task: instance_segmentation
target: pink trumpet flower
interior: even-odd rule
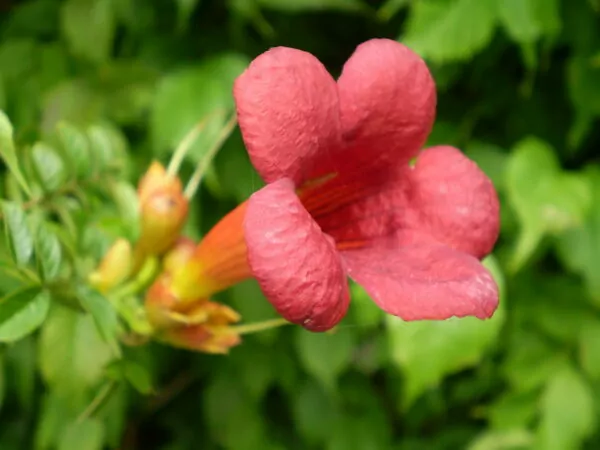
[[[300,50],[276,47],[257,57],[235,83],[234,92],[240,129],[253,165],[267,184],[216,226],[197,248],[191,262],[174,277],[173,290],[182,296],[207,295],[247,276],[255,277],[268,300],[284,318],[315,332],[333,328],[344,316],[349,305],[348,276],[364,287],[381,309],[405,320],[441,320],[456,316],[491,317],[499,304],[497,284],[479,260],[492,251],[499,232],[499,203],[495,189],[484,173],[458,150],[447,145],[422,149],[435,118],[436,95],[434,82],[424,60],[402,44],[387,39],[374,39],[361,44],[346,63],[337,83],[314,56]]]

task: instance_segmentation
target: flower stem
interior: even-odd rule
[[[206,126],[210,118],[223,115],[223,110],[218,110],[205,117],[195,126],[190,130],[177,147],[169,164],[167,170],[167,176],[173,177],[178,172],[182,162],[195,141]]]
[[[105,384],[85,410],[80,414],[76,421],[78,423],[80,423],[92,416],[102,405],[108,398],[116,386],[116,382],[110,382]]]
[[[209,165],[218,151],[231,134],[237,123],[237,119],[235,113],[221,130],[214,145],[203,155],[185,189],[184,194],[187,199],[191,199],[195,194],[206,171]]]
[[[270,320],[252,323],[245,325],[232,326],[230,328],[240,335],[254,333],[278,327],[292,324],[283,318],[279,318]]]
[[[137,275],[134,279],[117,290],[112,294],[113,298],[120,300],[129,296],[136,294],[149,284],[155,277],[159,268],[159,266],[157,258],[147,258]]]

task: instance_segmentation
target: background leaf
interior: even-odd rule
[[[0,155],[7,165],[15,177],[22,189],[28,194],[30,194],[30,188],[19,166],[18,160],[13,141],[13,127],[4,111],[0,110]]]
[[[3,218],[5,226],[5,233],[7,244],[11,251],[13,259],[17,265],[22,266],[26,265],[32,257],[34,245],[33,237],[24,211],[21,206],[11,202],[1,202]]]
[[[44,321],[48,313],[50,305],[50,297],[48,293],[37,288],[27,288],[0,299],[0,342],[11,342],[19,340],[36,330]]]
[[[495,4],[494,0],[433,0],[415,2],[409,17],[406,31],[401,40],[408,46],[426,58],[437,63],[441,63],[456,60],[467,60],[483,49],[490,41],[496,26]]]

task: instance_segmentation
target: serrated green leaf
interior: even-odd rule
[[[46,225],[43,223],[38,226],[35,239],[36,259],[39,266],[39,270],[44,280],[47,281],[56,277],[60,271],[62,259],[62,250],[59,239],[53,231]]]
[[[29,185],[21,171],[14,145],[13,136],[13,128],[10,121],[4,112],[0,109],[0,155],[15,178],[23,190],[31,197],[31,191]]]
[[[442,321],[423,321],[405,322],[396,317],[387,316],[387,326],[392,362],[404,372],[406,380],[403,402],[404,407],[408,407],[426,390],[437,386],[445,376],[474,365],[478,363],[496,339],[504,321],[504,280],[503,275],[493,257],[488,257],[487,265],[497,282],[501,293],[500,306],[491,320],[484,321],[471,317],[459,319],[455,318]]]
[[[3,219],[5,226],[5,233],[7,244],[11,252],[12,257],[15,263],[20,266],[25,266],[30,260],[33,254],[34,244],[34,240],[27,219],[26,215],[22,207],[12,202],[1,201]]]
[[[433,0],[425,1],[421,0],[413,3],[404,34],[400,40],[425,58],[438,63],[467,60],[472,57],[488,45],[494,33],[496,24],[496,0]]]
[[[75,127],[65,122],[62,122],[57,125],[56,132],[57,137],[65,156],[65,159],[70,169],[70,173],[76,177],[80,177],[88,175],[91,167],[91,158],[89,144],[84,133]]]
[[[291,12],[329,10],[352,11],[360,11],[365,9],[365,5],[359,0],[257,0],[258,4],[264,8],[268,8]]]
[[[32,162],[37,176],[43,188],[47,191],[51,192],[55,191],[63,185],[67,178],[67,171],[64,163],[58,152],[50,146],[41,142],[37,142],[33,147],[31,151]]]
[[[104,426],[100,420],[89,418],[82,421],[77,421],[67,426],[63,436],[61,438],[58,446],[58,450],[102,450],[104,447]]]
[[[542,416],[538,432],[538,440],[539,448],[546,450],[559,450],[580,449],[584,439],[593,433],[597,427],[596,415],[593,400],[593,392],[583,377],[571,367],[565,366],[562,370],[555,372],[549,382],[542,397],[541,411]]]
[[[50,305],[50,298],[49,294],[38,287],[30,287],[10,294],[0,300],[0,342],[13,342],[23,338],[34,331],[43,323],[47,316]]]
[[[521,227],[521,231],[516,244],[511,264],[512,270],[518,270],[534,252],[542,238],[547,234],[555,234],[577,226],[583,223],[592,203],[591,187],[588,182],[580,176],[561,170],[551,148],[545,142],[530,137],[519,142],[513,150],[508,161],[505,173],[505,182],[508,199],[517,214]]]
[[[227,111],[232,109],[233,103],[231,92],[234,80],[246,67],[249,61],[244,56],[236,54],[222,54],[206,60],[201,64],[174,72],[168,75],[159,83],[151,111],[150,128],[154,153],[161,155],[173,150],[191,130],[203,120],[207,120],[206,126],[187,154],[192,161],[197,162],[215,139],[219,130],[223,129],[224,119],[215,114],[219,111]],[[196,98],[203,98],[200,103]]]
[[[339,328],[330,333],[315,333],[304,330],[303,328],[297,327],[295,331],[295,346],[301,363],[306,371],[318,380],[327,389],[333,392],[335,389],[335,383],[338,377],[347,369],[350,364],[355,341],[355,337],[349,328]]]
[[[78,298],[82,305],[92,316],[95,324],[100,335],[103,339],[111,348],[115,355],[120,355],[120,349],[117,336],[118,330],[118,318],[115,310],[108,300],[95,291],[86,287],[79,287],[77,291]]]
[[[116,29],[116,19],[112,0],[68,0],[62,4],[61,17],[61,27],[72,52],[78,56],[94,63],[104,63],[110,58]]]

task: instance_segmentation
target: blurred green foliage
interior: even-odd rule
[[[600,140],[600,2],[594,0],[9,0],[0,3],[0,110],[0,151],[6,163],[0,190],[6,241],[0,244],[0,442],[1,450],[200,449],[453,450],[564,450],[600,447],[600,167],[597,150]],[[502,234],[495,253],[485,261],[502,287],[502,306],[491,321],[471,319],[407,323],[383,315],[358,286],[352,286],[354,300],[349,314],[336,333],[311,334],[293,326],[250,336],[227,357],[199,355],[159,345],[125,345],[116,339],[122,327],[112,306],[82,282],[116,236],[137,236],[134,184],[154,157],[165,162],[186,133],[212,110],[232,107],[231,83],[252,58],[273,45],[287,45],[315,53],[336,75],[356,45],[372,37],[390,37],[409,44],[427,60],[439,87],[438,118],[430,143],[450,143],[463,149],[494,181],[502,200]],[[229,210],[261,186],[236,131],[218,155],[193,205],[186,233],[197,238]],[[222,294],[221,299],[233,305],[248,321],[268,319],[274,314],[254,282],[246,282]],[[208,131],[196,142],[183,171],[189,175],[213,136]]]

